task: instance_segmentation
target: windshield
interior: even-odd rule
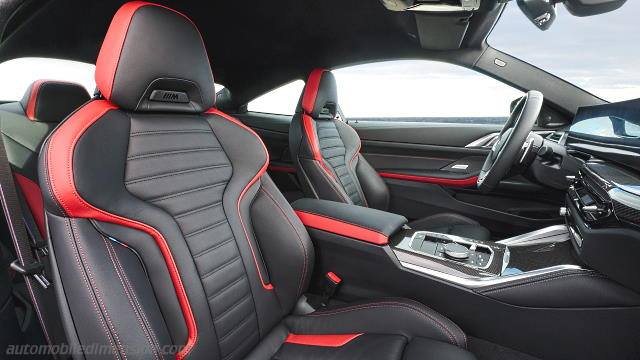
[[[637,17],[640,12],[640,1],[627,1],[621,9],[612,12],[590,17],[574,17],[561,5],[557,5],[558,16],[552,27],[546,31],[540,31],[524,16],[514,1],[508,4],[499,21],[488,40],[491,46],[551,73],[607,101],[619,101],[640,98],[640,22]]]

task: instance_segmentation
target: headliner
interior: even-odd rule
[[[332,68],[348,64],[393,58],[416,58],[443,57],[442,52],[427,51],[421,47],[414,14],[388,11],[379,0],[282,0],[245,2],[233,1],[160,0],[156,2],[172,7],[191,17],[201,30],[209,53],[216,81],[228,87],[233,95],[233,106],[241,105],[264,92],[293,79],[302,78],[314,67]],[[27,56],[53,57],[95,63],[98,51],[112,16],[123,1],[52,0],[42,1],[3,0],[0,6],[23,5],[13,20],[8,22],[0,14],[0,23],[5,29],[0,46],[0,61]],[[484,40],[499,12],[486,10],[473,18],[462,48],[478,50],[485,44]],[[494,0],[485,0],[488,9],[495,10]],[[453,52],[452,57],[460,56]]]

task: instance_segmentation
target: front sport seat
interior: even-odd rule
[[[323,69],[315,69],[310,73],[297,109],[290,126],[289,135],[289,144],[292,157],[304,194],[309,197],[346,203],[389,211],[389,191],[385,183],[379,175],[360,153],[361,142],[358,134],[354,129],[336,116],[338,107],[337,88],[335,78],[331,72]],[[490,232],[476,221],[458,214],[443,213],[412,221],[408,226],[420,230],[427,230],[481,240],[490,240]]]
[[[70,117],[46,140],[39,164],[55,270],[55,286],[70,345],[84,345],[86,358],[144,359],[178,358],[207,359],[474,359],[465,349],[466,336],[453,322],[418,303],[403,299],[388,299],[350,304],[305,314],[292,315],[295,305],[308,286],[313,269],[314,250],[306,230],[266,173],[268,154],[260,138],[239,121],[213,108],[215,100],[213,76],[203,42],[194,24],[186,17],[162,6],[141,2],[129,2],[119,9],[111,23],[97,61],[96,82],[103,99],[90,101]]]

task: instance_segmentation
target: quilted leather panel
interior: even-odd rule
[[[343,141],[339,134],[334,121],[315,121],[319,145],[322,156],[332,169],[337,176],[346,193],[355,205],[365,206],[364,202],[358,190],[358,185],[355,181],[351,172],[349,171],[346,156],[346,149]]]
[[[246,349],[252,348],[259,340],[258,324],[253,300],[247,276],[236,241],[222,204],[225,189],[233,173],[233,169],[228,158],[207,122],[199,118],[178,121],[167,119],[137,117],[132,119],[125,177],[126,187],[132,194],[161,208],[170,214],[179,226],[194,259],[199,276],[207,296],[223,359],[232,359],[242,355]]]

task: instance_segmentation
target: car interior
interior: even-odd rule
[[[610,101],[545,69],[491,45],[490,37],[505,31],[500,27],[516,18],[539,36],[555,37],[554,28],[602,18],[601,27],[613,26],[604,19],[631,13],[634,5],[624,0],[352,0],[256,2],[21,0],[0,0],[0,81],[17,89],[12,101],[0,88],[0,201],[3,211],[0,285],[1,357],[37,359],[370,359],[437,360],[640,359],[640,144],[640,95]],[[550,41],[538,51],[551,63],[558,62]],[[526,33],[507,33],[516,48],[528,40]],[[395,78],[417,86],[397,88]],[[487,110],[492,106],[505,111],[504,117]],[[453,110],[470,115],[440,116]],[[83,67],[83,76],[72,74],[74,67]],[[615,78],[615,91],[626,88]]]

